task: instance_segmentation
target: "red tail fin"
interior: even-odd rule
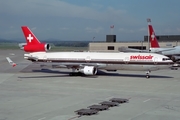
[[[40,44],[40,42],[33,33],[27,26],[23,26],[21,27],[23,32],[26,39],[27,45],[30,44],[28,45]]]
[[[150,39],[152,49],[153,48],[159,48],[160,47],[156,37],[155,33],[151,24],[149,23],[151,22],[149,18],[148,21],[148,26]]]

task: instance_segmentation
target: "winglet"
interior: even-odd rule
[[[12,61],[9,57],[6,57],[7,60],[12,67],[15,67],[17,64]]]

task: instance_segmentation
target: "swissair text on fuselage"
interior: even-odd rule
[[[131,57],[130,55],[130,60],[153,60],[151,59],[155,56],[149,55],[145,56],[139,55],[132,55]]]

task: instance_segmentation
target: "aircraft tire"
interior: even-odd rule
[[[151,77],[148,75],[146,75],[146,78],[149,79]]]
[[[72,72],[68,74],[70,75],[68,76],[82,76],[82,73],[78,72]]]

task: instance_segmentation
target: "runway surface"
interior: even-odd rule
[[[40,65],[32,63],[23,59],[23,51],[17,50],[1,50],[0,53],[0,120],[121,120],[179,120],[180,118],[180,72],[179,70],[168,70],[152,71],[150,79],[145,79],[145,72],[125,71],[109,72],[103,71],[99,71],[99,75],[93,76],[78,76],[74,77],[67,74],[72,71],[68,69],[55,69],[43,68],[41,71]],[[121,104],[117,107],[113,107],[108,110],[102,111],[95,115],[76,117],[78,116],[74,111],[84,108],[86,108],[91,105],[101,103],[99,102],[107,101],[112,98],[125,98],[130,99],[128,103]],[[19,64],[19,65],[13,68],[9,65],[5,58],[7,56]]]

